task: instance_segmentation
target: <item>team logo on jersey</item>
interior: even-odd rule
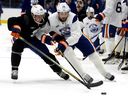
[[[71,34],[69,25],[68,25],[64,27],[59,30],[61,32],[61,36],[62,35],[65,37],[69,37]]]
[[[96,24],[92,24],[89,26],[90,32],[95,33],[98,31],[98,26]]]

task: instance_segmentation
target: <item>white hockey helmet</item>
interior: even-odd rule
[[[88,7],[86,11],[87,12],[93,12],[94,14],[94,8],[92,7]]]
[[[31,1],[31,5],[38,4],[39,1],[37,0],[31,0],[30,3]]]
[[[69,12],[70,10],[69,5],[68,7],[67,3],[63,2],[64,3],[59,3],[57,6],[57,12]]]
[[[38,5],[33,5],[31,9],[31,13],[34,15],[44,15],[45,11],[43,7],[41,5],[37,4]]]

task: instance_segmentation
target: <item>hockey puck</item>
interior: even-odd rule
[[[101,92],[102,95],[106,95],[108,93],[104,92]]]

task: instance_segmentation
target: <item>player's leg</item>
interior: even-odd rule
[[[102,33],[99,34],[99,38],[100,40],[99,41],[101,42],[99,43],[103,45],[100,46],[99,54],[103,54],[105,51],[105,47],[103,46],[104,44],[101,43],[105,42],[104,41],[104,38],[102,37]]]
[[[106,59],[109,57],[113,50],[115,46],[115,36],[117,27],[113,26],[114,25],[104,24],[103,29],[103,36],[105,39],[104,38],[105,41],[106,51],[108,55],[108,57],[101,60],[105,61],[109,59]],[[114,58],[114,53],[113,56]]]
[[[76,45],[77,48],[82,52],[85,57],[87,57],[88,55],[89,58],[94,64],[98,70],[106,79],[113,80],[114,78],[114,76],[110,74],[110,73],[105,70],[104,65],[98,54],[95,50],[93,45],[89,39],[88,39],[84,36],[82,36],[79,41]]]
[[[43,59],[46,63],[47,64],[51,67],[50,68],[62,78],[66,80],[69,79],[69,75],[64,72],[63,71],[63,70],[51,61],[45,57],[43,55],[32,48],[31,47],[29,48],[33,51]],[[58,61],[54,55],[50,53],[46,45],[41,43],[41,41],[37,40],[39,39],[33,38],[31,40],[32,45],[33,45],[44,53],[48,56],[53,60],[57,62],[59,65],[59,62]]]
[[[11,78],[15,80],[18,79],[18,69],[21,59],[21,54],[23,51],[24,47],[24,43],[20,40],[15,40],[17,41],[14,41],[12,48],[11,58],[11,62],[12,68]]]
[[[73,49],[71,47],[67,47],[64,52],[63,55],[64,53],[64,55],[67,59],[72,65],[79,74],[86,82],[90,83],[94,80],[93,79],[89,74],[88,75],[82,66],[80,62],[76,56]]]
[[[120,69],[122,70],[126,71],[124,70],[128,71],[128,33],[126,31],[125,37],[126,35],[126,40],[125,53],[125,59],[126,59],[124,63],[125,63],[123,68]]]
[[[115,63],[119,63],[119,62],[121,58],[120,54],[121,56],[121,52],[124,48],[123,49],[124,43],[125,38],[122,39],[122,40],[120,39],[122,38],[122,35],[123,37],[125,33],[123,31],[117,30],[117,33],[115,37],[115,44],[116,46],[118,42],[121,40],[119,44],[115,50]]]

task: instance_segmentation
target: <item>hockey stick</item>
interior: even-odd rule
[[[70,62],[64,55],[61,51],[59,51],[62,57],[64,57],[66,60],[71,66],[79,76],[83,81],[85,83],[86,83],[84,79],[81,75],[76,69]],[[95,87],[99,86],[103,84],[103,81],[102,80],[97,82],[91,83],[90,82],[90,87]]]
[[[105,42],[106,41],[103,42],[99,45],[96,47],[96,52],[100,47],[101,46],[105,43]]]
[[[40,50],[30,43],[23,38],[21,37],[18,38],[27,44],[31,47],[38,52],[51,61],[59,67],[61,68],[71,76],[85,86],[89,89],[92,89],[90,88],[91,86],[92,85],[82,82],[84,81],[82,81],[77,77],[69,71],[55,61],[48,56]]]
[[[119,71],[122,66],[124,62],[125,58],[125,50],[126,42],[126,38],[125,36],[124,48],[123,53],[123,57],[121,62],[118,66],[118,69]]]
[[[101,33],[101,31],[95,35],[89,39],[91,40]],[[85,35],[85,33],[83,31],[82,33]]]
[[[115,49],[116,49],[123,38],[125,34],[124,34],[117,44],[114,48],[112,52],[108,58],[105,58],[107,59],[103,61],[105,61],[104,64],[106,64],[108,60],[110,60],[113,56]]]
[[[89,39],[91,39],[91,40],[101,33],[101,31],[95,35]]]

